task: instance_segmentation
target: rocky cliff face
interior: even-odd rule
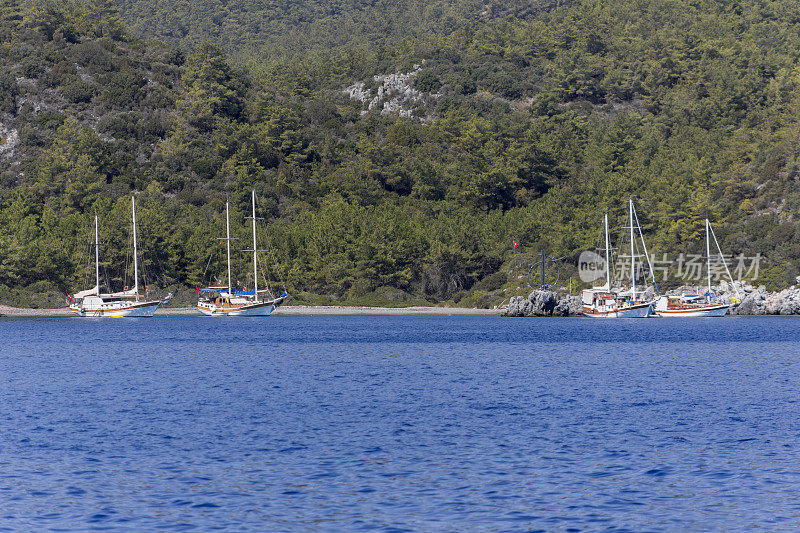
[[[560,296],[556,293],[551,291],[534,290],[527,298],[520,296],[510,298],[507,310],[503,314],[503,316],[513,317],[550,316],[580,316],[582,313],[582,304],[579,296]]]
[[[424,92],[414,88],[414,82],[423,65],[414,65],[413,71],[405,73],[398,72],[386,75],[377,75],[373,77],[370,89],[362,80],[344,89],[344,93],[352,99],[361,101],[367,108],[361,111],[362,116],[371,110],[380,107],[382,115],[395,114],[401,117],[411,117],[415,110],[419,108],[424,111],[423,115],[427,113],[424,109],[426,101],[437,99],[442,95],[438,92]]]
[[[778,292],[771,293],[762,285],[758,287],[745,286],[740,289],[740,293],[744,296],[739,304],[732,307],[728,313],[738,315],[795,315],[800,314],[800,289],[793,286]],[[725,299],[730,302],[730,295]]]

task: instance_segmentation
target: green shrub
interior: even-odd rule
[[[420,72],[416,77],[414,84],[415,88],[423,92],[436,92],[441,88],[442,84],[438,77],[431,70],[425,69]]]
[[[69,101],[73,103],[86,103],[90,102],[96,93],[96,89],[94,85],[81,80],[77,80],[63,87],[63,96]]]
[[[0,71],[0,112],[12,113],[16,111],[16,96],[18,92],[18,88],[14,77],[10,72],[4,71]]]

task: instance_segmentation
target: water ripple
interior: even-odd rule
[[[671,321],[505,320],[494,317],[272,317],[264,322],[168,318],[147,321],[1,320],[0,383],[0,530],[202,530],[555,531],[795,530],[800,528],[797,502],[800,416],[800,345],[797,319],[775,318]]]

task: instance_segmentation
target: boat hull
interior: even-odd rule
[[[156,301],[134,302],[124,302],[104,305],[98,308],[84,308],[80,306],[70,306],[70,308],[78,317],[103,318],[137,318],[152,317],[162,302],[157,300]]]
[[[720,317],[725,316],[730,306],[726,304],[722,304],[718,305],[712,305],[704,307],[691,309],[674,309],[656,310],[656,314],[661,317],[691,318],[696,317]]]
[[[584,316],[591,318],[646,318],[652,314],[652,303],[647,303],[645,304],[640,304],[622,308],[616,308],[605,311],[600,311],[589,306],[584,306],[583,311]]]
[[[272,301],[268,302],[261,302],[253,304],[248,304],[240,306],[221,307],[211,304],[210,305],[198,304],[198,310],[203,314],[207,316],[234,316],[238,317],[243,316],[269,316],[276,307],[276,302]]]

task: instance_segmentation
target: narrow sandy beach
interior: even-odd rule
[[[360,316],[365,315],[498,315],[502,313],[502,309],[453,308],[441,307],[416,307],[394,308],[370,307],[325,306],[282,306],[272,313],[278,315],[352,315]]]
[[[273,315],[296,316],[317,316],[321,315],[334,316],[403,315],[500,315],[503,309],[450,308],[444,307],[416,307],[394,308],[369,307],[327,306],[282,306],[273,313]],[[24,317],[57,318],[73,317],[74,316],[67,308],[47,309],[26,309],[0,305],[0,316],[7,317]],[[156,310],[156,316],[203,316],[195,307],[164,307]]]
[[[34,309],[18,308],[0,304],[0,317],[47,317],[51,318],[68,317],[75,316],[67,308],[45,309]]]

